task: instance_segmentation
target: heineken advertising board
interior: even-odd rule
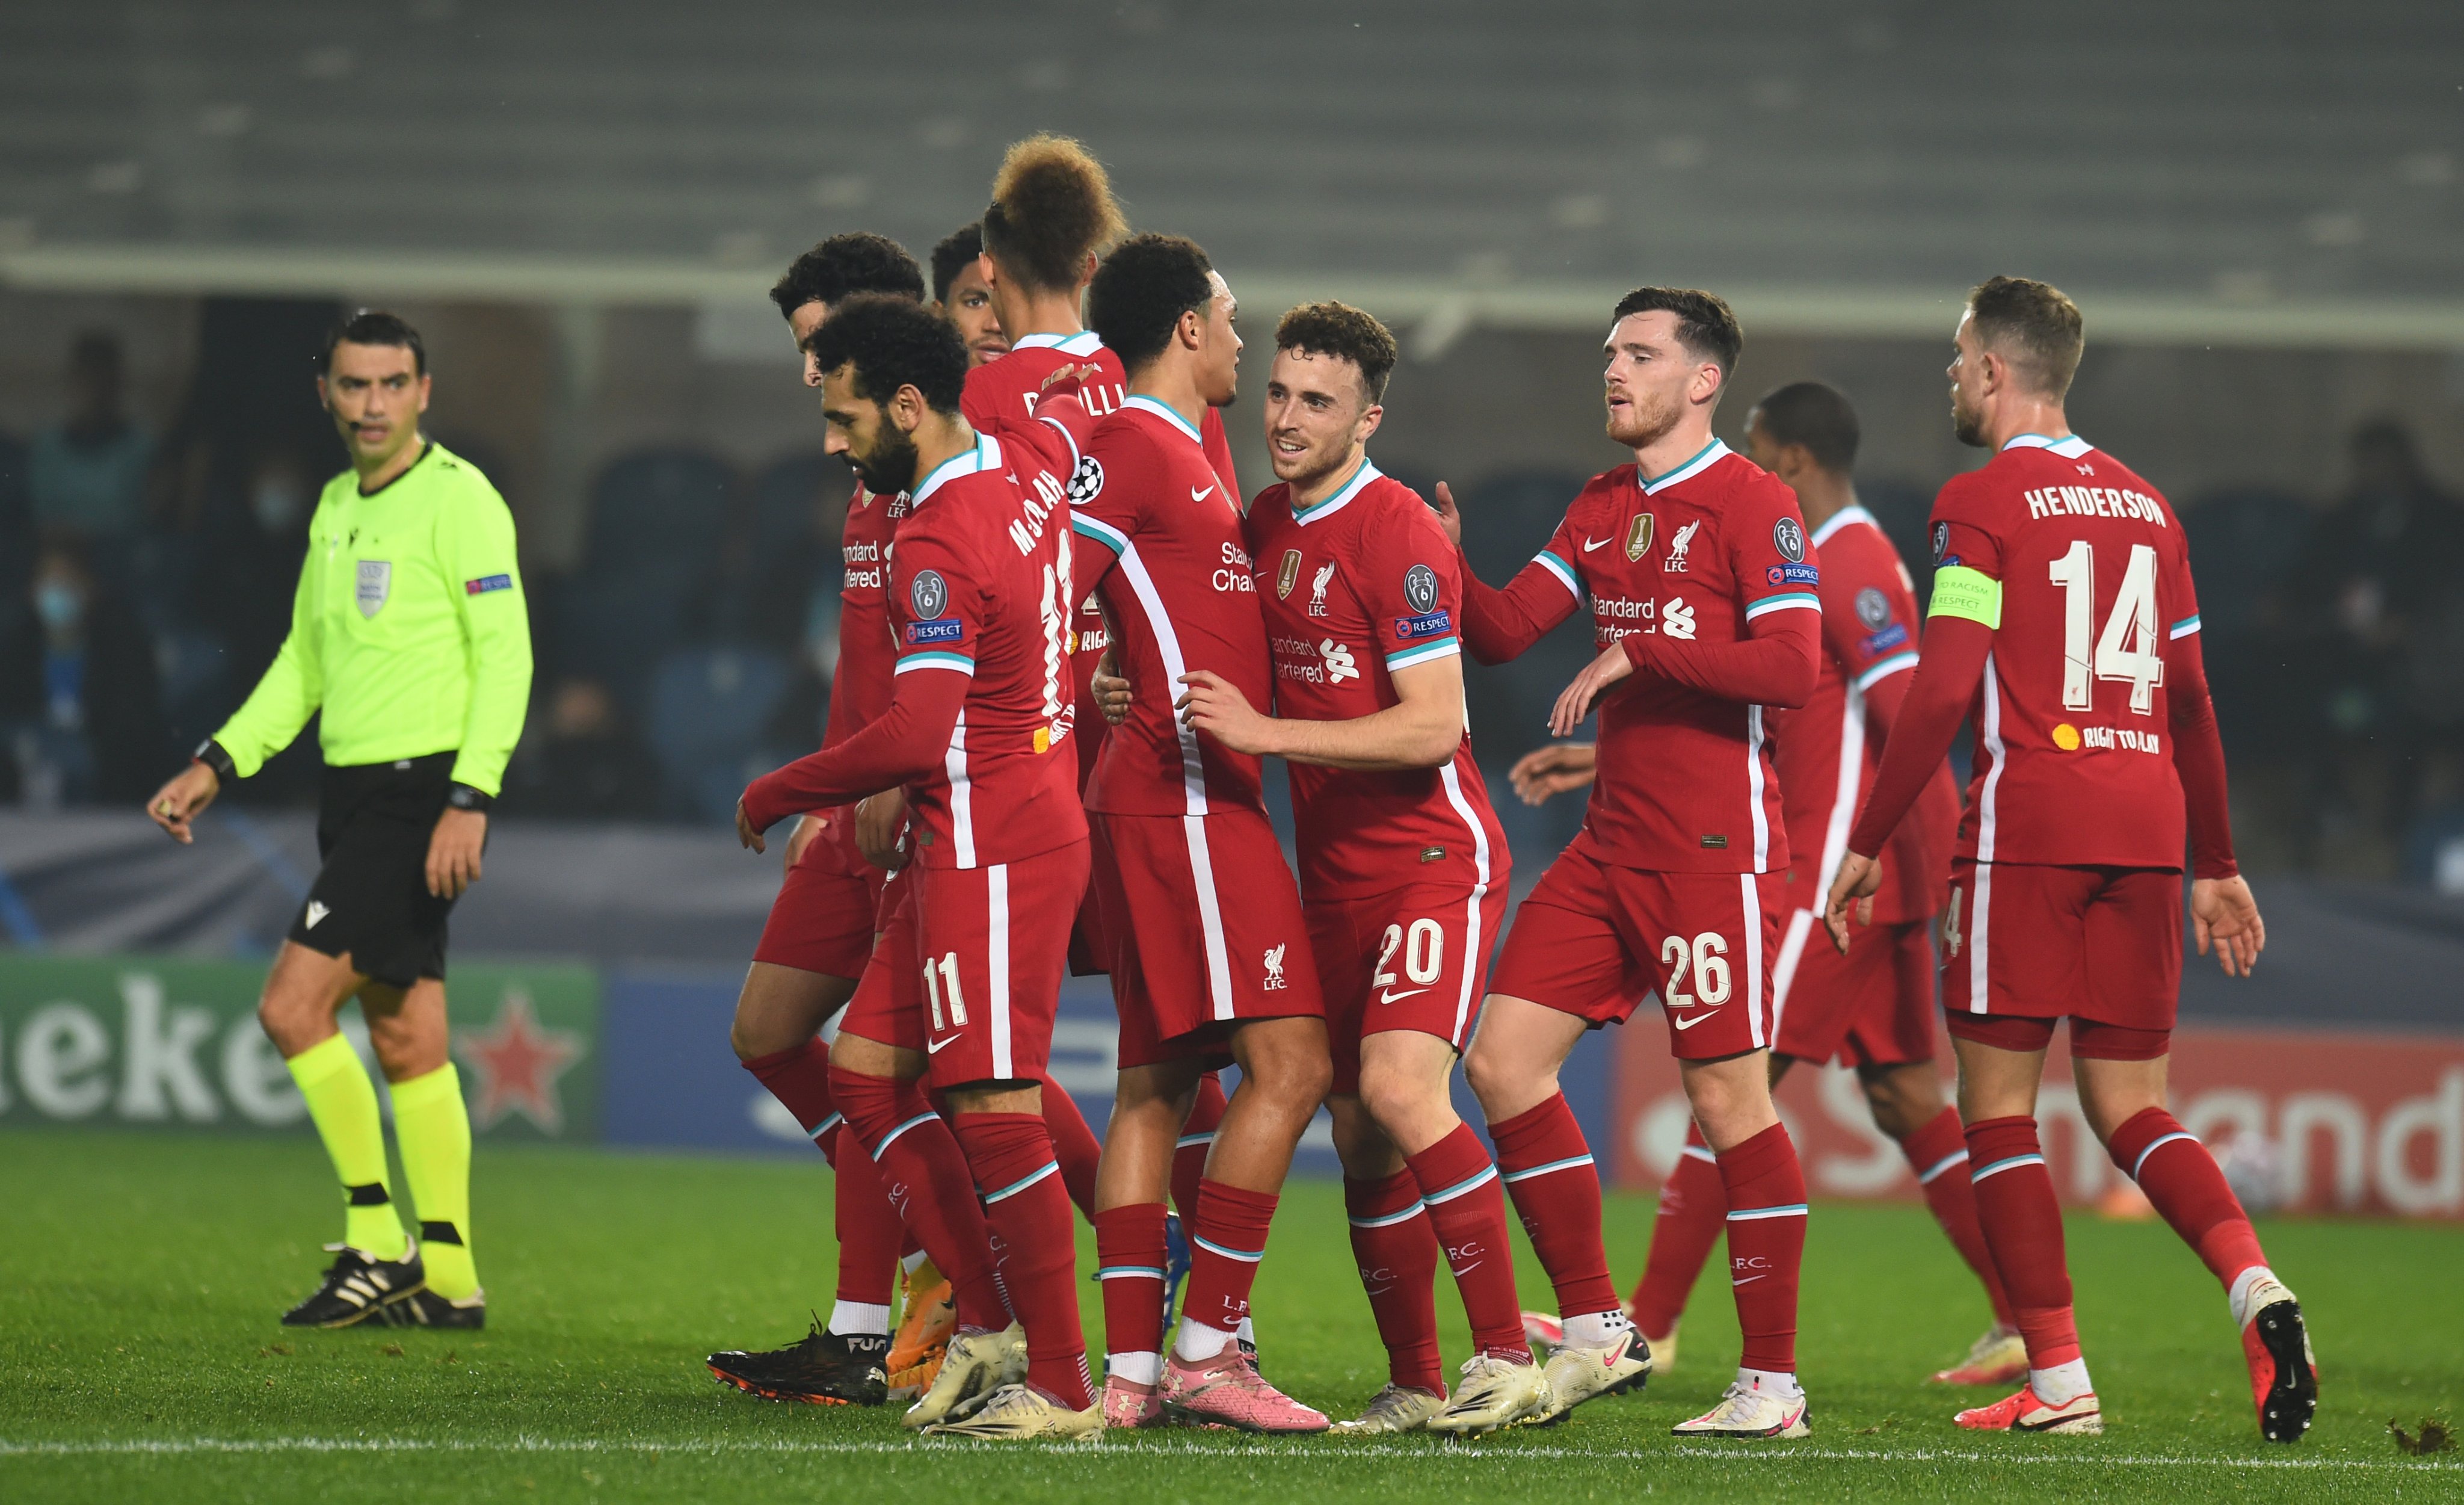
[[[266,963],[127,957],[72,957],[0,950],[0,1126],[79,1123],[198,1130],[308,1130],[305,1105],[254,1015]],[[496,1139],[592,1140],[599,1134],[599,983],[591,968],[568,964],[456,964],[448,986],[453,1049],[475,1133]],[[345,1005],[341,1021],[384,1091],[357,1005]]]

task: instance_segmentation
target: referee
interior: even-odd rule
[[[345,1239],[318,1289],[281,1318],[286,1325],[336,1328],[361,1323],[481,1328],[485,1309],[472,1256],[469,1206],[470,1124],[448,1044],[445,965],[448,911],[480,874],[489,806],[521,730],[533,666],[510,510],[484,476],[419,432],[431,390],[419,334],[392,313],[362,311],[329,338],[317,387],[353,462],[324,488],[312,520],[288,637],[247,702],[148,804],[148,815],[181,844],[226,780],[253,774],[319,711],[323,770],[318,832],[322,867],[266,980],[258,1018],[287,1061],[344,1188]],[[401,1161],[421,1223],[413,1240],[393,1208],[375,1089],[336,1017],[356,997],[389,1085]]]

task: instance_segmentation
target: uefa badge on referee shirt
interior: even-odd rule
[[[391,569],[390,562],[363,560],[357,563],[356,589],[355,596],[357,607],[363,618],[372,618],[388,600]]]

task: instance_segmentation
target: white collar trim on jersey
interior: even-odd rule
[[[1292,509],[1295,523],[1306,526],[1341,509],[1371,482],[1383,474],[1364,455],[1355,472],[1338,490],[1327,498],[1305,509],[1297,506]]]
[[[979,434],[976,448],[952,456],[935,468],[912,493],[911,506],[919,507],[946,482],[960,476],[1001,468],[1003,458],[1000,442],[992,434]]]
[[[1193,442],[1203,446],[1202,437],[1199,430],[1191,426],[1183,416],[1169,405],[1155,398],[1140,393],[1132,393],[1123,402],[1123,409],[1135,409],[1165,419]]]
[[[1723,441],[1714,438],[1704,450],[1676,469],[1655,479],[1644,476],[1639,463],[1637,468],[1638,479],[1644,496],[1650,496],[1702,473],[1711,465],[1731,453]]]
[[[1012,343],[1012,349],[1054,348],[1071,356],[1086,356],[1094,354],[1105,348],[1100,338],[1093,330],[1083,330],[1076,334],[1066,336],[1043,333],[1023,336]]]
[[[2077,459],[2088,454],[2094,447],[2076,433],[2056,437],[2034,433],[2023,433],[2014,436],[2002,447],[2004,451],[2022,448],[2043,449],[2066,458]]]
[[[1853,522],[1861,522],[1876,526],[1880,526],[1869,511],[1859,504],[1853,503],[1840,509],[1811,534],[1811,542],[1818,547],[1841,528]]]

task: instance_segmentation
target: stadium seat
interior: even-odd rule
[[[722,459],[697,448],[649,448],[614,458],[602,470],[593,487],[584,554],[586,570],[594,576],[646,572],[691,585],[714,561],[737,491],[734,473]]]
[[[2263,490],[2246,490],[2203,497],[2182,511],[2182,522],[2189,544],[2203,627],[2210,642],[2239,638],[2255,626],[2271,597],[2310,537],[2315,524],[2313,510],[2292,495]]]
[[[728,820],[746,783],[785,760],[763,745],[763,734],[788,683],[788,666],[779,654],[759,650],[694,649],[674,652],[660,659],[650,681],[648,739],[666,784],[666,803],[671,813],[706,820]]]

